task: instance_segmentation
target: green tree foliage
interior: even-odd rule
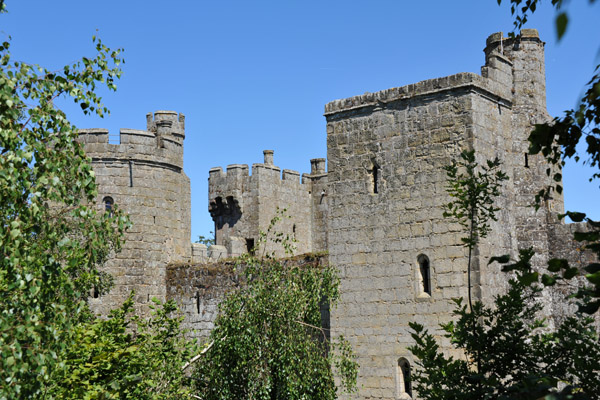
[[[494,160],[488,160],[485,165],[479,165],[475,159],[475,151],[465,151],[461,152],[459,161],[454,161],[444,168],[447,174],[447,192],[454,199],[445,206],[444,217],[449,217],[454,219],[467,230],[468,235],[460,239],[468,249],[468,297],[469,305],[472,309],[471,282],[471,267],[472,253],[480,238],[486,237],[490,229],[490,221],[496,221],[495,213],[500,209],[495,206],[495,198],[500,195],[500,189],[503,181],[507,180],[508,176],[500,169],[500,162],[498,158]]]
[[[418,359],[418,368],[413,375],[419,397],[427,400],[478,399],[556,399],[560,398],[587,399],[598,399],[600,395],[600,348],[592,318],[577,316],[568,317],[555,332],[547,332],[543,327],[543,321],[535,319],[542,306],[535,300],[540,288],[532,283],[537,282],[538,274],[532,270],[530,262],[533,252],[529,250],[520,251],[520,258],[517,262],[505,265],[503,270],[515,272],[515,278],[510,280],[508,292],[496,298],[494,307],[488,307],[479,302],[475,302],[473,310],[469,311],[459,298],[456,302],[457,307],[454,314],[458,320],[441,326],[454,347],[464,352],[464,357],[455,358],[445,355],[440,349],[434,336],[417,323],[411,323],[415,345],[409,348]],[[491,259],[506,263],[507,256]]]
[[[600,178],[600,81],[600,63],[586,86],[584,95],[576,108],[569,110],[549,123],[536,125],[529,137],[530,145],[530,154],[542,154],[550,164],[545,173],[552,176],[556,183],[551,187],[542,189],[536,196],[536,207],[540,206],[541,202],[551,197],[553,191],[562,193],[562,168],[565,164],[565,159],[572,158],[577,162],[581,161],[595,170],[589,180]],[[587,301],[581,303],[581,311],[592,314],[600,309],[600,264],[592,263],[584,267],[584,275],[590,286],[581,290],[576,296]],[[584,248],[596,254],[600,260],[600,221],[593,221],[580,212],[568,212],[558,218],[570,217],[574,222],[587,221],[587,232],[577,233],[573,239],[582,243]],[[540,0],[510,0],[511,12],[515,17],[514,25],[517,30],[524,26],[529,16],[536,11]],[[565,273],[555,274],[560,271],[569,271],[566,275],[567,279],[578,274],[574,268],[569,266],[566,260],[555,259],[550,261],[548,268],[551,274],[547,274],[543,284],[553,284],[559,279],[565,279]],[[558,40],[562,39],[567,32],[568,22],[568,2],[560,0],[552,0],[551,4],[556,10],[555,26]],[[576,147],[584,142],[585,151],[583,155]],[[596,0],[587,0],[591,4]],[[497,0],[499,5],[502,0]]]
[[[85,302],[93,287],[101,293],[110,287],[110,277],[98,271],[98,267],[112,251],[119,251],[123,233],[130,221],[118,210],[107,213],[95,206],[97,194],[93,170],[77,139],[77,130],[57,106],[55,100],[72,99],[85,114],[105,115],[108,111],[95,91],[100,84],[115,91],[115,80],[120,77],[121,50],[111,50],[94,37],[96,55],[54,71],[11,59],[9,37],[0,46],[0,296],[0,399],[101,399],[120,398],[143,399],[181,399],[185,394],[183,365],[191,351],[191,345],[183,342],[172,302],[159,307],[148,321],[131,316],[131,299],[107,319],[93,318]]]
[[[339,279],[334,268],[322,265],[312,259],[300,264],[293,259],[279,260],[270,255],[260,258],[247,254],[242,257],[237,271],[243,278],[240,287],[230,292],[220,306],[218,317],[211,335],[212,346],[200,360],[195,376],[198,394],[202,399],[317,399],[322,400],[335,399],[337,391],[334,381],[332,366],[338,371],[344,389],[351,390],[355,387],[358,367],[348,343],[341,337],[335,342],[329,340],[329,331],[322,326],[322,309],[325,304],[333,306],[338,298]],[[275,234],[275,240],[288,245],[284,235]],[[264,244],[264,234],[258,245]]]
[[[537,298],[542,285],[551,286],[561,279],[569,280],[578,274],[578,269],[570,266],[566,260],[554,259],[549,262],[548,273],[541,273],[532,269],[530,262],[535,253],[530,249],[521,250],[519,260],[511,264],[509,255],[491,258],[490,263],[496,262],[503,264],[502,271],[513,274],[507,293],[496,298],[493,307],[478,302],[464,306],[461,299],[456,300],[455,321],[442,326],[445,335],[460,356],[456,358],[442,352],[435,337],[420,324],[410,323],[415,344],[409,348],[417,359],[418,368],[413,375],[415,389],[421,399],[440,399],[600,399],[600,344],[593,319],[580,313],[572,314],[553,331],[548,330],[539,316],[542,307]],[[458,219],[465,228],[471,230],[469,237],[463,239],[466,245],[475,246],[472,231],[476,229],[478,212],[471,212],[475,188],[488,188],[483,196],[484,234],[489,228],[487,221],[495,219],[494,197],[498,195],[499,183],[506,178],[498,170],[499,162],[488,162],[487,168],[478,169],[473,154],[462,153],[462,160],[448,167],[449,192],[454,199],[447,207],[446,216]],[[590,311],[589,295],[579,291],[583,311]],[[596,262],[586,267],[591,276],[600,269]],[[581,220],[585,215],[570,212],[571,219]],[[580,233],[575,237],[589,239],[589,233]],[[583,289],[593,294],[595,289]]]
[[[193,349],[184,337],[179,326],[180,320],[171,316],[176,310],[176,304],[172,300],[163,305],[156,301],[150,320],[133,315],[133,294],[120,308],[111,312],[108,319],[97,318],[89,323],[75,326],[71,336],[72,344],[62,356],[63,368],[56,369],[51,379],[51,385],[47,390],[47,396],[59,399],[126,399],[139,400],[180,399],[189,398],[190,392],[188,380],[183,372],[185,362],[190,358]]]
[[[105,84],[110,90],[115,90],[115,80],[121,75],[119,50],[112,51],[99,40],[94,39],[97,55],[55,71],[11,59],[8,40],[0,45],[0,237],[2,255],[0,262],[0,398],[33,398],[47,382],[63,351],[69,346],[68,332],[87,315],[85,301],[92,287],[105,287],[105,281],[96,268],[111,250],[118,249],[127,220],[121,213],[116,212],[111,215],[98,211],[95,206],[96,189],[93,171],[81,147],[76,141],[76,129],[54,102],[58,98],[70,97],[88,114],[104,115],[107,111],[94,91],[97,84]]]
[[[199,235],[195,243],[198,243],[203,244],[207,246],[210,246],[215,244],[215,235],[213,231],[211,231],[210,234],[210,236],[206,237],[203,235]]]

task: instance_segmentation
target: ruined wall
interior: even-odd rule
[[[107,262],[103,268],[115,278],[115,286],[110,293],[100,298],[89,299],[93,308],[102,313],[121,304],[132,290],[136,291],[136,306],[144,311],[152,296],[164,300],[166,293],[165,268],[168,263],[178,261],[189,261],[191,256],[190,233],[190,181],[183,171],[183,140],[185,136],[184,116],[171,111],[159,111],[147,116],[147,130],[120,129],[120,144],[109,144],[108,130],[98,129],[81,130],[79,137],[87,154],[91,158],[98,188],[98,208],[105,209],[110,198],[116,206],[130,216],[132,227],[126,233],[123,249]]]

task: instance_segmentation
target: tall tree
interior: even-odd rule
[[[298,400],[302,399],[335,400],[338,390],[335,385],[333,372],[335,367],[341,379],[341,388],[350,391],[355,389],[358,367],[349,344],[341,337],[331,342],[329,332],[323,321],[324,305],[334,306],[339,296],[339,279],[335,268],[321,264],[319,257],[296,260],[280,260],[269,254],[258,257],[247,253],[240,261],[238,273],[244,278],[239,288],[229,293],[219,307],[219,315],[211,332],[212,346],[200,360],[195,376],[200,397],[207,400],[227,399]],[[287,250],[291,249],[290,238],[280,233],[275,233],[271,236]],[[267,235],[262,233],[257,248],[263,248]],[[272,233],[273,226],[281,216],[277,215],[273,220],[268,231]]]
[[[88,316],[85,300],[93,287],[105,290],[108,279],[96,269],[111,250],[119,249],[122,233],[128,222],[120,212],[105,213],[95,207],[96,187],[91,165],[77,141],[77,130],[56,105],[56,99],[71,98],[87,114],[105,115],[108,111],[96,91],[98,85],[104,85],[111,90],[116,90],[115,80],[120,77],[121,50],[111,50],[94,37],[96,55],[54,71],[11,59],[9,37],[0,46],[0,357],[0,398],[39,398],[59,360],[59,356],[70,344],[68,338],[73,327]]]

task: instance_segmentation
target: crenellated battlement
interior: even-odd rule
[[[482,69],[481,75],[465,72],[444,77],[426,80],[400,87],[392,88],[376,92],[335,100],[325,105],[324,115],[328,116],[341,112],[351,111],[369,107],[383,106],[392,102],[406,100],[413,100],[418,97],[433,96],[443,92],[466,90],[472,90],[480,92],[485,96],[496,97],[508,106],[512,105],[514,95],[513,84],[522,83],[518,76],[513,76],[513,69],[519,70],[519,65],[513,65],[513,59],[521,61],[529,56],[533,55],[534,63],[525,63],[525,70],[530,71],[543,71],[538,75],[543,76],[544,63],[543,58],[543,43],[539,37],[538,31],[534,29],[522,29],[520,35],[514,38],[504,38],[502,32],[494,33],[488,37],[484,51],[486,56],[486,62]],[[536,80],[535,84],[539,87],[545,88],[545,84],[542,80]],[[545,89],[544,96],[535,96],[540,102],[542,97],[545,103]],[[538,48],[539,54],[535,55],[533,48]],[[527,56],[517,55],[521,50]]]
[[[158,137],[165,137],[172,136],[178,140],[182,141],[185,137],[185,118],[184,114],[171,111],[160,110],[153,113],[148,113],[146,117],[147,119],[147,131],[151,132],[155,132]]]
[[[119,144],[109,143],[109,131],[105,129],[92,128],[79,130],[79,142],[83,144],[86,152],[93,159],[112,159],[116,160],[163,164],[181,170],[183,166],[183,141],[185,137],[185,116],[172,111],[158,111],[153,114],[147,113],[147,130],[127,129],[121,129],[119,135]]]
[[[293,184],[303,185],[307,182],[303,179],[300,179],[301,174],[297,171],[288,169],[283,169],[272,164],[272,159],[273,153],[269,149],[264,152],[270,151],[270,154],[265,155],[265,163],[253,163],[251,176],[248,164],[231,164],[227,166],[225,171],[220,167],[214,167],[209,170],[209,182],[215,184],[227,184],[228,181],[232,181],[233,185],[238,185],[241,179],[246,179],[248,184],[252,184],[253,180],[264,179],[269,179],[281,181],[281,184]],[[311,174],[302,174],[302,178],[312,176],[312,171]],[[323,165],[323,170],[318,173],[325,173]]]
[[[311,173],[301,175],[298,171],[277,167],[273,161],[274,150],[263,150],[264,162],[252,164],[252,175],[247,164],[231,164],[224,172],[221,167],[213,168],[209,171],[209,211],[215,223],[216,243],[226,247],[229,255],[249,251],[258,238],[260,230],[266,230],[277,209],[287,209],[289,215],[296,219],[284,227],[302,242],[302,252],[312,251],[313,217],[313,197],[322,193],[324,189],[320,187],[316,192],[314,187],[317,180],[322,187],[326,180],[325,159],[311,159]]]

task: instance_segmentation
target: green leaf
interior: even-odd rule
[[[571,279],[579,274],[579,272],[577,268],[573,267],[566,269],[564,273],[563,272],[563,277],[566,279]]]
[[[545,274],[543,274],[541,279],[544,286],[554,286],[556,283],[556,279],[553,277],[549,275]]]
[[[566,12],[562,12],[556,17],[556,21],[555,21],[557,36],[557,40],[560,41],[564,35],[566,31],[568,23],[568,18]]]
[[[585,213],[577,212],[572,212],[568,211],[565,215],[569,217],[573,222],[581,222],[586,218],[586,214]]]
[[[528,286],[538,281],[539,274],[536,272],[530,272],[523,274],[519,279],[523,285]]]
[[[591,263],[584,268],[585,271],[591,274],[593,274],[600,271],[600,263]]]
[[[551,272],[557,272],[561,270],[562,269],[568,268],[569,264],[567,260],[565,259],[559,259],[553,258],[548,261],[548,270]]]

